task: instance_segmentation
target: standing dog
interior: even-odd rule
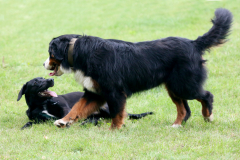
[[[213,96],[210,92],[203,89],[203,84],[207,77],[206,71],[203,58],[204,52],[212,47],[225,43],[231,27],[232,21],[232,13],[226,9],[220,8],[215,11],[215,17],[212,21],[213,25],[209,31],[195,40],[177,37],[171,37],[150,41],[134,43],[112,39],[102,39],[97,37],[76,35],[63,35],[53,39],[49,45],[49,53],[50,57],[44,63],[45,68],[53,71],[49,76],[60,76],[64,73],[74,73],[76,80],[85,88],[85,92],[82,98],[75,104],[70,112],[62,119],[55,121],[55,125],[59,127],[64,127],[71,124],[79,119],[85,118],[96,110],[107,101],[112,120],[111,128],[120,128],[124,122],[126,100],[134,93],[150,89],[164,83],[170,97],[177,108],[177,117],[172,127],[181,126],[181,123],[189,118],[191,113],[187,101],[197,99],[202,105],[202,113],[205,120],[212,121],[213,117],[212,110]]]
[[[55,92],[48,90],[49,88],[54,86],[54,79],[46,79],[39,77],[31,80],[24,84],[18,95],[17,101],[21,100],[22,95],[25,95],[25,99],[28,106],[26,113],[29,119],[35,122],[28,122],[20,129],[24,129],[31,126],[34,123],[44,122],[51,119],[57,119],[62,118],[68,114],[74,105],[84,94],[83,92],[73,92],[66,94],[57,96]],[[102,118],[106,119],[110,118],[109,108],[107,104],[103,104],[99,109],[99,110],[88,116],[86,120],[81,124],[90,123],[97,125],[99,120]],[[128,114],[130,119],[139,119],[153,113],[151,112],[147,112],[140,114]]]

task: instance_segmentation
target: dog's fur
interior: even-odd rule
[[[74,106],[70,113],[63,118],[54,123],[59,127],[64,127],[80,118],[81,119],[85,118],[97,109],[104,103],[108,103],[112,121],[111,128],[121,128],[125,114],[126,99],[134,93],[150,89],[157,86],[164,84],[172,100],[176,105],[178,114],[177,118],[173,124],[173,127],[181,126],[182,121],[187,121],[191,113],[187,101],[197,99],[202,105],[202,113],[205,120],[212,121],[213,116],[212,111],[213,96],[210,92],[203,89],[203,84],[207,77],[203,56],[206,50],[224,43],[230,31],[232,20],[232,13],[226,9],[220,8],[215,11],[215,17],[212,21],[213,25],[209,31],[195,40],[177,37],[171,37],[150,41],[134,43],[112,39],[103,39],[91,36],[71,35],[63,35],[53,39],[50,43],[49,48],[49,54],[50,56],[44,64],[45,68],[51,70],[55,71],[49,75],[61,76],[64,73],[69,73],[73,72],[77,81],[82,84],[86,91],[82,98]],[[69,42],[74,38],[78,38],[75,42],[72,55],[73,59],[73,67],[69,61]]]
[[[24,84],[18,95],[18,101],[21,99],[22,95],[25,95],[25,99],[28,106],[26,113],[28,117],[31,121],[26,123],[21,129],[24,129],[40,122],[44,122],[51,119],[57,119],[62,118],[68,114],[73,106],[84,94],[83,92],[73,92],[66,94],[62,95],[58,95],[54,92],[47,89],[54,86],[54,79],[45,79],[41,77],[38,77],[31,80]],[[88,116],[86,120],[82,122],[82,125],[88,123],[92,123],[95,125],[97,125],[100,119],[106,119],[110,118],[110,114],[108,105],[104,104],[99,110]],[[145,112],[147,113],[135,114],[128,114],[130,119],[139,119],[144,117],[147,115],[152,114],[152,112]]]

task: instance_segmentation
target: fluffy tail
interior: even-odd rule
[[[211,29],[206,33],[202,36],[199,36],[194,42],[195,46],[201,51],[203,51],[219,45],[224,43],[228,40],[226,39],[230,32],[230,30],[232,23],[232,15],[230,11],[226,9],[222,8],[218,8],[215,12],[215,17],[212,21],[213,25]]]

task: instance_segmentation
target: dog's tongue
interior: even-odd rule
[[[49,76],[54,76],[55,74],[55,72],[51,72],[50,74],[49,72]]]
[[[53,97],[58,97],[56,93],[53,91],[46,91],[47,93]]]
[[[57,73],[58,67],[56,66],[53,72],[49,73],[49,76],[53,76]]]

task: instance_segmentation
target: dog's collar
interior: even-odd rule
[[[72,38],[69,43],[68,54],[68,63],[69,63],[72,68],[73,66],[73,52],[75,41],[78,39],[76,38]]]

